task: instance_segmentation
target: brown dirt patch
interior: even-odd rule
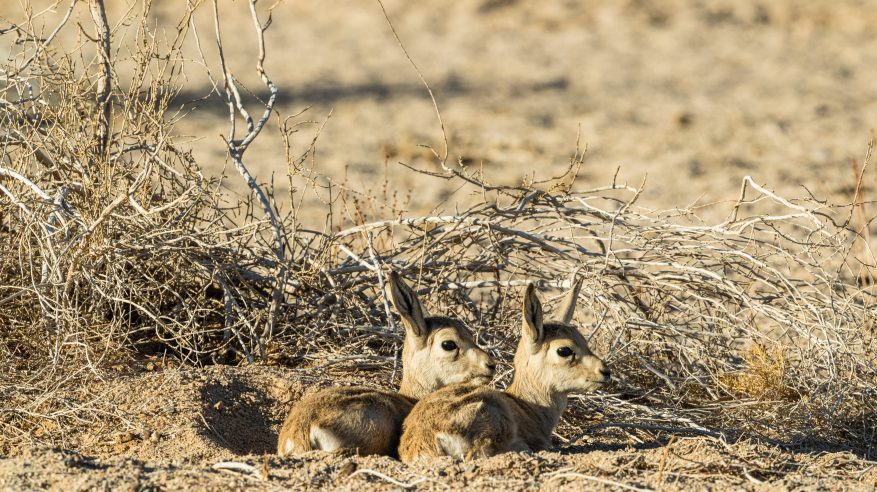
[[[257,489],[262,490],[320,487],[342,490],[395,490],[401,484],[414,484],[418,490],[458,489],[561,490],[631,487],[682,490],[709,486],[717,490],[748,489],[833,488],[842,486],[854,490],[869,490],[877,485],[877,467],[849,453],[796,453],[753,442],[723,444],[719,440],[699,437],[647,442],[625,442],[605,432],[586,438],[585,444],[536,454],[507,454],[473,462],[460,462],[448,458],[406,465],[387,457],[344,457],[315,452],[304,456],[281,459],[273,455],[276,436],[289,405],[309,390],[335,383],[368,384],[368,378],[360,374],[318,378],[307,372],[256,366],[244,368],[214,367],[201,370],[170,369],[121,377],[96,384],[80,403],[85,404],[97,396],[113,414],[99,424],[68,428],[57,447],[19,447],[0,463],[0,488],[11,490],[43,488],[58,490],[110,489],[115,490],[151,490],[193,488],[197,490]],[[211,469],[214,464],[223,461],[245,462],[267,472],[267,478]]]

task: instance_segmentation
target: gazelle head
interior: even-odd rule
[[[391,272],[389,286],[390,299],[401,316],[405,331],[402,355],[403,373],[400,392],[415,398],[420,398],[446,385],[471,382],[485,385],[492,380],[496,367],[495,361],[483,350],[477,346],[467,326],[457,319],[440,316],[427,316],[417,295],[401,278],[396,272]]]
[[[532,284],[528,285],[523,302],[522,336],[515,357],[515,378],[534,390],[540,387],[546,394],[563,394],[593,390],[609,382],[611,374],[605,363],[591,352],[585,339],[576,326],[571,324],[579,291],[581,287],[581,281],[577,281],[571,289],[559,310],[560,320],[543,322],[543,308]]]

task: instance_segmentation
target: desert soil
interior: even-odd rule
[[[419,490],[487,489],[520,490],[642,489],[687,490],[694,488],[772,490],[795,489],[822,490],[872,490],[877,484],[877,467],[847,452],[797,453],[753,442],[724,443],[717,439],[682,436],[645,441],[625,440],[602,430],[552,452],[506,454],[487,459],[464,462],[447,459],[422,461],[409,466],[387,457],[344,457],[317,452],[281,459],[274,455],[278,430],[289,406],[307,392],[334,382],[344,384],[372,384],[384,378],[336,370],[332,375],[270,367],[214,367],[203,369],[162,368],[152,363],[149,370],[121,375],[71,398],[73,404],[96,404],[101,417],[96,424],[85,424],[64,429],[45,429],[58,439],[56,447],[24,447],[10,450],[9,457],[0,462],[0,487],[9,490],[47,489],[56,490],[265,490],[327,488],[343,490],[388,490],[414,486]],[[252,465],[254,472],[218,471],[212,465],[228,461]]]
[[[738,194],[741,179],[747,175],[787,196],[804,196],[809,189],[819,199],[849,200],[852,188],[851,159],[862,161],[877,115],[877,4],[867,1],[590,1],[464,0],[458,2],[386,0],[387,9],[407,47],[436,92],[449,137],[451,161],[484,168],[489,180],[513,184],[533,174],[544,178],[564,170],[579,138],[589,153],[578,183],[602,187],[616,179],[637,186],[648,176],[641,204],[661,209],[719,202],[699,212],[706,218],[721,217]],[[553,452],[505,455],[468,463],[443,460],[407,466],[388,458],[309,455],[281,460],[272,454],[283,414],[306,390],[330,384],[381,384],[388,375],[337,369],[331,372],[265,366],[194,369],[144,362],[104,376],[104,382],[69,396],[70,403],[95,406],[93,422],[58,430],[47,424],[35,437],[53,446],[0,445],[0,489],[15,490],[297,489],[327,487],[348,490],[393,489],[415,485],[416,489],[632,489],[873,490],[877,485],[877,465],[845,452],[794,452],[755,442],[724,443],[707,437],[682,436],[637,442],[603,430]],[[451,189],[419,187],[422,178],[396,164],[400,160],[431,171],[438,168],[423,144],[443,148],[432,106],[374,2],[329,0],[284,2],[275,11],[266,68],[281,89],[281,113],[292,114],[311,105],[303,118],[318,122],[292,137],[293,151],[305,150],[316,127],[332,114],[318,140],[315,167],[327,178],[363,189],[378,189],[385,180],[407,200],[406,214],[425,214],[451,195]],[[226,174],[228,187],[241,191],[240,179],[227,167],[219,135],[226,131],[220,104],[207,103],[176,125],[201,164],[213,175]],[[251,69],[253,47],[240,1],[228,5],[241,12],[224,17],[230,60],[248,88],[260,87]],[[264,182],[275,176],[280,198],[286,193],[286,159],[275,131],[260,138],[248,156],[254,173]],[[193,69],[184,96],[195,98],[207,93],[205,75]],[[157,21],[175,25],[176,2],[157,1]],[[255,475],[212,469],[221,460],[254,465]],[[317,199],[307,198],[317,225],[324,215]],[[15,18],[15,1],[0,7],[4,18]]]
[[[850,161],[863,161],[877,116],[877,4],[867,0],[760,1],[756,0],[579,1],[463,0],[457,2],[388,0],[385,5],[401,39],[435,92],[449,141],[449,162],[484,170],[490,182],[508,184],[560,174],[578,146],[588,152],[579,187],[604,186],[615,180],[635,186],[647,182],[639,204],[661,210],[695,205],[706,220],[724,217],[745,175],[785,196],[849,201],[854,185]],[[427,145],[443,152],[443,140],[430,99],[399,47],[375,0],[284,1],[273,11],[273,27],[266,33],[268,73],[279,88],[278,113],[282,118],[308,110],[290,121],[299,131],[290,135],[292,157],[306,151],[321,124],[315,159],[306,161],[322,185],[330,181],[361,190],[382,191],[386,175],[390,193],[396,192],[410,214],[424,214],[437,207],[448,209],[467,198],[405,169],[398,162],[433,171],[440,170]],[[187,104],[176,127],[199,162],[211,175],[225,175],[227,187],[243,193],[247,188],[227,160],[221,137],[228,132],[224,101],[214,96],[196,107]],[[244,2],[223,4],[222,23],[229,66],[245,89],[263,98],[267,96],[253,66],[256,43]],[[247,164],[260,181],[275,183],[279,204],[288,208],[287,154],[275,122],[249,149]],[[189,59],[179,103],[204,97],[212,88],[195,44],[190,40],[183,49]],[[156,1],[153,16],[162,40],[174,35],[183,2]],[[218,65],[209,8],[195,16],[207,63],[215,79]],[[301,214],[315,227],[322,226],[326,209],[313,192],[302,193],[303,182],[295,182],[308,208]],[[126,0],[111,0],[111,23],[121,18]],[[59,37],[71,48],[81,41],[75,29]],[[15,1],[0,6],[0,16],[15,19]],[[124,84],[126,65],[121,63],[119,81]],[[866,181],[866,198],[875,184]]]
[[[662,210],[695,205],[706,220],[724,217],[745,175],[791,199],[812,194],[820,199],[850,200],[853,185],[851,159],[862,163],[877,117],[877,4],[865,1],[700,1],[696,0],[596,2],[582,1],[465,0],[448,4],[440,1],[387,2],[387,9],[406,47],[435,91],[449,140],[449,160],[484,170],[490,182],[508,184],[560,174],[578,145],[588,152],[578,183],[580,187],[604,186],[614,181],[645,186],[640,205]],[[390,188],[404,198],[412,188],[417,190],[405,209],[412,214],[424,214],[438,206],[448,209],[461,197],[402,168],[399,161],[427,170],[440,170],[427,146],[443,151],[442,139],[431,103],[374,3],[336,0],[328,2],[288,2],[274,15],[278,28],[267,41],[290,49],[269,54],[268,66],[282,90],[283,109],[289,114],[312,107],[301,119],[328,120],[317,142],[316,170],[327,178],[363,190],[380,190],[387,174]],[[181,133],[206,136],[195,148],[200,161],[217,170],[226,161],[217,137],[215,104],[180,125]],[[287,167],[276,137],[265,135],[250,159],[263,180],[274,176],[280,196],[285,196]],[[313,126],[292,136],[293,152],[303,152],[313,135]],[[254,89],[260,87],[247,63],[235,65]],[[228,171],[230,187],[241,189],[240,179]],[[234,48],[242,52],[249,49],[245,35]]]

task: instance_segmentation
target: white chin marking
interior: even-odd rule
[[[463,437],[455,434],[440,433],[436,433],[435,437],[436,443],[444,455],[454,457],[462,460],[468,452],[469,446]]]
[[[603,384],[598,382],[590,380],[586,380],[583,384],[580,384],[576,391],[585,392],[592,391],[599,388]]]
[[[314,450],[320,450],[330,452],[337,450],[341,447],[341,441],[331,432],[317,426],[313,426],[311,429],[310,438],[311,445]]]

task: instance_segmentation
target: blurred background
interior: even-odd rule
[[[385,8],[410,54],[435,92],[449,139],[449,162],[484,169],[488,182],[513,184],[532,177],[545,178],[562,173],[578,146],[588,149],[578,186],[605,186],[614,179],[637,187],[649,176],[640,204],[657,209],[721,203],[697,211],[705,218],[723,218],[736,198],[743,175],[791,198],[811,194],[821,199],[850,202],[855,185],[853,159],[861,167],[877,117],[877,1],[632,0],[613,2],[554,0],[385,0]],[[267,72],[280,88],[279,114],[247,155],[247,162],[260,181],[274,181],[280,197],[286,193],[288,156],[277,126],[285,117],[307,111],[290,120],[300,131],[291,135],[291,155],[304,152],[322,124],[315,156],[304,164],[326,179],[366,191],[387,188],[412,215],[448,207],[459,199],[430,179],[428,189],[418,188],[421,177],[397,164],[401,161],[430,172],[440,170],[427,145],[443,152],[442,136],[430,99],[393,36],[377,1],[303,0],[262,3],[272,8],[273,24],[267,32]],[[246,191],[243,181],[229,168],[220,134],[227,134],[227,113],[221,97],[215,96],[190,106],[176,127],[202,166],[215,175],[227,174],[230,189]],[[220,0],[222,29],[229,68],[256,97],[267,95],[254,69],[256,41],[245,3]],[[179,103],[207,96],[211,89],[208,68],[217,81],[220,73],[213,36],[212,3],[204,2],[194,16],[207,64],[186,71]],[[179,0],[156,0],[151,14],[162,38],[173,39],[187,4]],[[110,0],[111,22],[117,22],[129,8],[142,8],[138,1]],[[0,5],[0,15],[12,21],[26,14],[15,0]],[[67,8],[64,2],[43,18],[48,33]],[[185,42],[187,57],[202,60],[191,32]],[[78,28],[69,25],[62,34],[69,43],[82,42]],[[87,7],[74,12],[90,30]],[[129,39],[116,39],[122,57]],[[864,188],[866,199],[875,184],[866,179]]]

